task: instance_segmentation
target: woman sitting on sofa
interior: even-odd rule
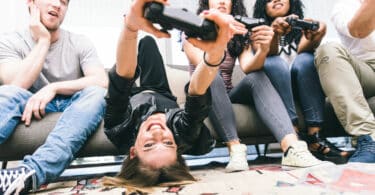
[[[194,177],[190,174],[181,154],[189,154],[198,155],[208,153],[214,146],[215,142],[208,130],[203,124],[203,120],[207,117],[211,102],[211,95],[207,90],[218,70],[218,66],[213,67],[209,64],[216,64],[222,60],[225,55],[225,46],[234,34],[243,34],[247,32],[243,25],[227,15],[214,10],[203,12],[203,16],[215,22],[218,26],[218,35],[216,41],[204,41],[189,37],[189,42],[204,51],[204,57],[197,67],[197,71],[192,76],[184,109],[179,109],[175,99],[169,87],[163,62],[156,43],[154,39],[148,36],[140,40],[137,52],[137,32],[142,30],[160,37],[170,37],[167,33],[159,31],[148,21],[143,16],[143,10],[146,2],[152,2],[148,0],[134,0],[129,12],[124,19],[125,23],[118,42],[116,65],[109,72],[110,82],[106,98],[107,106],[105,117],[105,132],[109,139],[121,150],[128,155],[123,164],[121,171],[116,178],[108,178],[104,183],[109,185],[146,186],[152,186],[167,182],[188,181],[195,181]],[[140,87],[133,87],[134,82],[140,76]],[[168,4],[167,0],[158,0],[159,3]]]
[[[217,133],[228,146],[230,154],[230,160],[226,168],[228,172],[233,171],[248,170],[246,146],[241,144],[237,134],[235,118],[231,102],[250,105],[254,105],[262,120],[271,131],[281,145],[281,149],[285,154],[282,159],[282,165],[302,167],[308,167],[323,163],[316,159],[308,150],[305,142],[299,141],[296,135],[284,105],[280,97],[267,76],[262,70],[256,71],[252,71],[252,67],[259,67],[264,62],[258,59],[267,56],[274,33],[272,28],[266,25],[262,25],[252,29],[251,37],[235,36],[228,44],[226,48],[227,52],[226,58],[220,66],[219,73],[211,85],[210,89],[212,96],[212,108],[210,111],[209,116]],[[198,14],[209,9],[216,9],[223,13],[230,15],[245,15],[246,11],[242,0],[199,0]],[[190,73],[193,74],[197,71],[198,64],[202,61],[203,51],[186,41],[183,44],[183,48],[190,63]],[[233,69],[237,58],[239,59],[240,66],[246,75],[238,85],[233,86],[231,81]],[[252,48],[247,45],[248,39],[258,47],[254,54]]]
[[[321,87],[318,75],[315,68],[313,51],[318,47],[326,32],[326,25],[320,21],[313,21],[319,24],[319,28],[313,31],[294,28],[287,22],[287,18],[304,19],[303,4],[301,0],[256,0],[254,7],[254,12],[253,17],[265,19],[267,24],[271,25],[275,33],[267,57],[259,58],[261,66],[252,68],[252,72],[262,68],[269,78],[282,98],[295,129],[299,134],[302,139],[306,141],[311,152],[319,159],[332,161],[338,163],[345,163],[345,157],[349,153],[340,151],[337,149],[329,147],[318,141],[317,134],[321,128],[324,118],[325,96]],[[298,119],[294,102],[292,90],[292,85],[296,97],[299,101],[307,128],[306,132],[302,131],[298,132]],[[311,18],[304,20],[312,22]],[[291,72],[289,65],[291,63]]]

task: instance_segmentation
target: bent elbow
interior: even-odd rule
[[[372,31],[372,30],[367,27],[363,26],[364,27],[361,27],[353,25],[349,25],[348,28],[349,26],[349,32],[352,37],[360,39],[366,38]]]
[[[11,82],[6,82],[3,84],[7,84],[15,86],[28,90],[32,85],[29,84],[25,82],[19,81],[9,81]]]
[[[356,30],[351,30],[353,31],[349,31],[352,37],[360,39],[362,39],[368,36],[368,34],[365,34],[360,31]]]

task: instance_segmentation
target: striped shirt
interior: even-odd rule
[[[233,70],[235,65],[235,60],[237,59],[233,58],[228,51],[226,57],[224,61],[220,66],[219,69],[220,74],[224,81],[224,83],[226,87],[227,92],[228,92],[233,88],[232,79]],[[195,65],[190,64],[189,67],[189,71],[190,75],[194,72],[195,68]]]

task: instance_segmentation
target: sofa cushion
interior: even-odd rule
[[[28,154],[32,154],[39,146],[43,144],[46,138],[50,131],[54,128],[55,124],[61,113],[51,113],[47,115],[41,120],[39,121],[34,120],[28,128],[23,124],[19,124],[14,132],[8,140],[4,143],[0,145],[0,161],[7,160],[16,160],[23,159],[24,156]],[[78,156],[82,157],[95,156],[112,155],[116,155],[120,154],[113,144],[109,141],[104,133],[103,122],[102,122],[95,133],[91,136],[89,140],[85,145],[80,152]]]

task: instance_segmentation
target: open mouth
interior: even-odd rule
[[[58,13],[54,11],[49,11],[48,13],[49,15],[54,17],[58,17]]]
[[[278,3],[273,6],[274,9],[278,9],[284,6],[283,5],[282,3]]]
[[[147,128],[148,131],[155,129],[164,129],[162,125],[159,123],[150,123]]]

